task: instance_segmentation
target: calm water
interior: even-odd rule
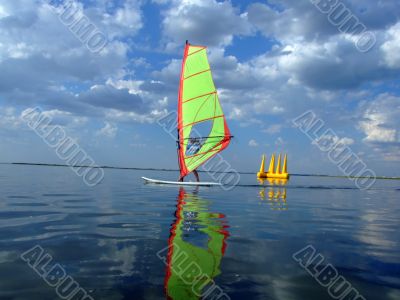
[[[380,181],[370,191],[361,191],[353,188],[353,183],[345,179],[309,178],[293,177],[285,188],[238,187],[228,192],[218,188],[186,188],[146,185],[141,181],[140,176],[175,180],[176,174],[165,172],[106,170],[105,180],[94,188],[86,187],[80,178],[67,168],[0,165],[0,299],[58,299],[55,288],[50,286],[21,258],[21,254],[38,245],[53,259],[42,268],[47,271],[57,263],[95,299],[200,299],[196,295],[209,279],[232,299],[332,299],[324,288],[292,258],[292,254],[311,244],[325,259],[321,265],[315,264],[316,270],[331,263],[366,299],[400,299],[400,181]],[[190,276],[181,271],[190,265],[196,274],[197,288],[191,285]],[[257,184],[253,176],[242,175],[242,184]]]

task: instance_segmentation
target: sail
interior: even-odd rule
[[[225,116],[222,110],[212,76],[205,46],[196,46],[186,43],[182,65],[179,94],[178,107],[178,152],[181,178],[197,168],[228,146],[231,138],[229,129],[226,122]]]

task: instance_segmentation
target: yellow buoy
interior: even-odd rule
[[[274,173],[275,159],[275,154],[272,154],[269,168],[268,173],[272,174]]]
[[[286,155],[285,153],[283,166],[282,173],[287,173],[287,154]]]
[[[278,159],[277,165],[275,173],[278,174],[282,173],[281,172],[281,154],[279,154]]]
[[[257,173],[257,177],[259,178],[263,178],[263,174],[265,174],[265,155],[263,155],[262,158],[262,162],[260,167],[260,171]]]
[[[263,178],[284,179],[289,179],[289,175],[287,169],[287,154],[285,154],[283,163],[283,167],[281,169],[281,154],[278,155],[278,159],[276,169],[275,168],[275,154],[272,154],[271,158],[268,172],[265,172],[265,155],[263,155],[261,164],[260,169],[260,170],[257,174],[258,179],[259,178]]]

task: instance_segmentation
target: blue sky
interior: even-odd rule
[[[179,73],[185,39],[194,44],[207,45],[215,81],[234,139],[222,156],[236,169],[257,172],[262,153],[284,152],[289,154],[289,171],[297,173],[318,173],[341,174],[337,167],[303,133],[293,126],[291,120],[310,109],[338,134],[338,138],[379,175],[399,175],[400,157],[400,93],[399,86],[400,64],[400,4],[397,0],[375,1],[340,1],[376,38],[376,43],[368,52],[359,52],[354,42],[356,36],[340,32],[311,1],[224,1],[206,0],[72,1],[74,7],[89,19],[107,38],[107,45],[99,52],[93,53],[63,23],[50,5],[61,1],[3,0],[0,5],[0,162],[34,162],[61,163],[56,155],[24,122],[21,117],[27,109],[38,106],[57,124],[62,126],[99,165],[176,168],[177,164],[175,141],[156,124],[157,119],[176,109]]]

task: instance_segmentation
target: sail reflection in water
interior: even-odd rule
[[[264,185],[267,180],[270,186],[266,186],[262,187],[259,193],[261,200],[265,201],[267,200],[272,210],[288,210],[287,201],[287,190],[284,186],[287,184],[288,180],[284,179],[259,179],[259,182]]]
[[[206,200],[202,199],[197,195],[197,191],[192,194],[187,193],[181,187],[177,201],[177,209],[175,214],[176,218],[171,227],[168,243],[167,269],[165,280],[165,288],[168,299],[181,300],[208,298],[228,299],[227,295],[214,283],[214,278],[221,273],[220,268],[221,260],[225,252],[226,246],[226,240],[229,234],[227,230],[228,227],[223,214],[209,212],[209,207],[210,203]]]

